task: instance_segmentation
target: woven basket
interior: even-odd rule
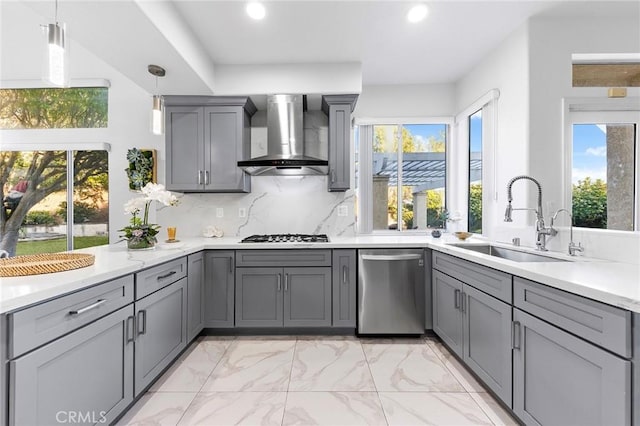
[[[81,268],[93,265],[96,257],[92,254],[70,253],[45,253],[42,254],[18,256],[10,258],[0,259],[0,277],[11,277],[32,275],[52,273]]]

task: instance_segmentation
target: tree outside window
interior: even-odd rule
[[[47,150],[45,143],[40,151],[0,151],[0,195],[3,201],[0,218],[0,249],[8,251],[11,255],[63,251],[67,249],[66,240],[70,227],[75,225],[73,233],[78,235],[72,247],[77,248],[108,243],[108,156],[106,151],[59,151]],[[0,128],[7,129],[99,128],[107,126],[107,88],[73,88],[69,89],[0,89]],[[72,174],[73,223],[66,224],[68,199],[67,190],[68,172]]]

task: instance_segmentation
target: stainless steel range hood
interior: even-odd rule
[[[272,95],[267,98],[267,155],[238,162],[238,167],[242,168],[251,175],[326,175],[328,171],[328,161],[304,155],[304,128],[303,95]]]

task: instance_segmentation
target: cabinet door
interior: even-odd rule
[[[69,423],[80,424],[111,423],[133,400],[133,305],[129,305],[53,342],[10,362],[10,425],[37,425]]]
[[[357,284],[356,277],[356,250],[333,250],[333,327],[345,327],[356,328],[356,310],[357,306],[356,291]]]
[[[463,302],[462,306],[464,323],[464,361],[508,406],[512,408],[512,344],[511,339],[512,307],[501,301],[465,284],[463,288]]]
[[[331,268],[327,267],[315,268],[284,268],[284,326],[299,327],[331,326]]]
[[[631,363],[582,340],[517,309],[514,309],[514,319],[517,329],[514,355],[514,411],[527,425],[629,425],[631,416]]]
[[[204,326],[204,252],[188,255],[187,301],[187,341],[193,340],[200,332]]]
[[[187,277],[182,279],[136,302],[136,326],[135,359],[135,396],[139,395],[175,358],[186,346],[187,338],[186,334],[187,286]]]
[[[245,123],[249,124],[245,117],[245,113],[242,107],[217,106],[205,108],[205,123],[204,132],[206,165],[205,170],[205,190],[210,191],[237,192],[250,192],[250,176],[237,166],[237,162],[244,159],[244,142],[247,135],[245,131]]]
[[[328,162],[329,166],[328,187],[328,191],[347,191],[350,187],[350,178],[351,158],[350,154],[351,140],[351,113],[355,105],[357,95],[329,95],[322,98],[323,104],[322,109],[328,116],[329,123],[328,146]]]
[[[205,164],[204,151],[204,108],[192,106],[167,106],[165,115],[166,133],[165,139],[166,151],[166,186],[167,190],[186,191],[196,191],[204,189],[204,172]]]
[[[236,298],[235,311],[237,327],[279,327],[283,325],[283,268],[236,268]]]
[[[448,346],[453,351],[459,356],[463,357],[463,327],[461,305],[461,298],[462,284],[461,282],[438,271],[434,270],[432,275],[433,279],[432,285],[433,297],[433,327],[434,331]]]
[[[216,328],[230,328],[234,327],[234,281],[235,275],[234,268],[235,258],[234,251],[209,251],[205,253],[205,327]]]

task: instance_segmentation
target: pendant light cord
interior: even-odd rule
[[[58,0],[55,0],[55,16],[54,18],[56,26],[58,23],[57,14],[58,16]]]

